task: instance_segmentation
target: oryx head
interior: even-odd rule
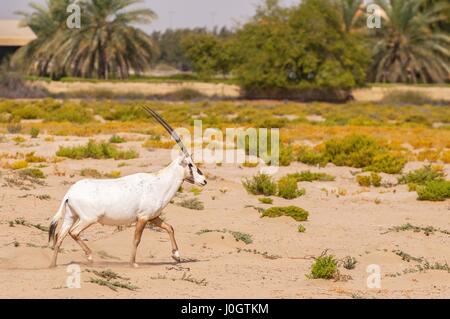
[[[199,186],[206,186],[207,182],[205,177],[198,167],[197,167],[188,151],[178,135],[172,127],[157,113],[153,110],[146,106],[143,106],[144,110],[148,113],[162,125],[176,142],[181,149],[182,153],[178,160],[178,164],[183,167],[185,172],[184,176],[184,180],[190,183],[195,184]]]

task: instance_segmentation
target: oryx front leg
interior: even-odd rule
[[[138,220],[136,224],[134,239],[132,248],[132,252],[131,256],[130,263],[133,267],[138,267],[138,265],[136,262],[136,256],[137,248],[141,240],[142,234],[148,221],[147,219],[138,219]]]
[[[159,217],[151,221],[153,224],[165,230],[166,230],[169,235],[171,241],[172,249],[172,257],[175,261],[180,262],[180,257],[177,244],[175,239],[174,230],[172,226],[162,221]]]

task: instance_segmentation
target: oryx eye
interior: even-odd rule
[[[200,171],[201,170],[197,168],[197,172],[199,175],[203,175],[204,174]]]

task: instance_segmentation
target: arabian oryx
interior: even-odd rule
[[[140,173],[112,180],[100,180],[86,179],[79,181],[72,186],[64,197],[58,211],[51,221],[49,232],[49,241],[53,239],[54,252],[50,267],[56,267],[58,251],[64,239],[68,234],[78,243],[85,253],[88,260],[92,262],[92,252],[86,244],[80,237],[80,233],[95,223],[116,226],[136,223],[130,263],[136,268],[136,251],[141,239],[144,228],[149,222],[167,231],[170,237],[172,248],[172,257],[177,261],[181,260],[179,254],[172,226],[164,222],[160,217],[162,211],[175,195],[184,181],[204,187],[207,183],[204,175],[197,167],[180,138],[171,126],[154,111],[144,106],[145,110],[167,130],[180,147],[182,151],[181,155],[170,164],[155,174]],[[58,233],[56,231],[58,225],[62,220],[62,224]]]

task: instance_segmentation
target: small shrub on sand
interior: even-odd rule
[[[357,263],[357,261],[354,257],[348,256],[346,256],[342,261],[342,265],[345,269],[350,270],[354,269]]]
[[[303,233],[307,230],[306,229],[303,225],[299,225],[298,227],[298,231],[299,233]]]
[[[266,217],[273,218],[283,216],[288,216],[293,218],[294,220],[299,221],[305,221],[308,219],[309,213],[305,210],[301,208],[294,206],[289,206],[285,207],[272,207],[268,209],[263,212],[261,217]]]
[[[264,204],[273,204],[273,199],[268,197],[261,197],[263,198],[258,198],[259,201]]]
[[[246,161],[241,165],[244,167],[248,168],[252,168],[257,167],[259,163],[256,161],[254,162]]]
[[[27,168],[29,169],[25,169],[20,172],[20,176],[24,177],[25,176],[38,179],[44,179],[45,177],[45,175],[42,170],[41,170],[37,168]]]
[[[125,141],[125,139],[117,135],[113,135],[109,140],[109,143],[117,144],[124,143]]]
[[[450,181],[440,180],[436,180],[427,182],[423,185],[417,187],[418,200],[437,201],[443,201],[446,199],[450,198]]]
[[[301,182],[306,181],[304,182],[323,181],[334,181],[335,177],[331,175],[324,173],[316,173],[309,171],[301,171],[303,172],[290,174],[287,176],[295,178],[297,182]]]
[[[24,160],[19,160],[14,162],[10,165],[11,170],[12,169],[15,170],[23,169],[28,167],[28,162]]]
[[[143,143],[142,146],[145,148],[150,149],[154,148],[163,149],[171,149],[175,144],[175,142],[173,141],[163,141],[156,139],[149,139]]]
[[[250,179],[245,179],[242,183],[247,192],[254,195],[259,195],[270,196],[276,194],[277,186],[276,184],[270,176],[266,174],[259,173]]]
[[[104,175],[105,177],[114,179],[122,177],[121,176],[121,172],[119,171],[112,171],[108,173],[107,173]]]
[[[204,208],[204,204],[197,198],[190,198],[192,199],[187,199],[180,202],[177,205],[182,207],[194,210],[203,210]]]
[[[370,178],[371,176],[371,184],[375,187],[380,187],[381,185],[381,183],[382,179],[380,175],[376,173],[371,173]]]
[[[12,139],[16,144],[19,144],[24,142],[27,140],[23,137],[21,136],[17,136]]]
[[[279,153],[279,162],[280,166],[289,166],[295,159],[295,158],[292,147],[288,146],[289,147],[281,147]]]
[[[445,175],[442,169],[436,166],[427,165],[419,169],[409,172],[401,176],[397,181],[401,184],[408,184],[423,185],[430,181],[439,181],[444,180]]]
[[[369,175],[360,175],[356,176],[357,181],[360,186],[367,187],[373,186],[376,187],[380,187],[381,185],[381,180],[382,180],[380,175],[376,173],[372,173]]]
[[[360,186],[366,187],[370,187],[371,183],[371,181],[370,176],[363,175],[360,175],[356,176],[357,181]]]
[[[30,130],[30,134],[31,138],[37,138],[40,132],[39,128],[33,127]]]
[[[364,168],[366,171],[383,172],[389,174],[397,174],[401,172],[407,161],[406,159],[399,155],[389,154],[378,154],[373,158],[372,163]]]
[[[250,244],[253,242],[252,237],[253,236],[249,234],[236,231],[228,231],[232,234],[236,241],[241,241],[245,243],[246,244]]]
[[[315,165],[319,164],[323,165],[330,162],[338,166],[346,166],[360,168],[368,171],[381,172],[392,174],[400,173],[406,163],[406,159],[399,155],[395,154],[388,148],[379,144],[371,137],[364,135],[351,135],[340,139],[332,139],[326,142],[322,150],[319,148],[313,149],[305,147],[299,150],[298,160],[303,163]]]
[[[352,135],[339,139],[331,139],[325,143],[323,151],[315,151],[315,156],[313,151],[301,152],[299,156],[299,161],[310,164],[324,164],[330,162],[338,166],[346,166],[360,168],[370,171],[394,174],[401,172],[407,160],[399,155],[395,154],[389,149],[379,144],[371,137],[363,135]]]
[[[287,176],[283,176],[278,182],[278,193],[277,195],[283,198],[288,199],[292,199],[296,198],[305,194],[305,190],[303,189],[298,189],[297,180],[294,178]]]
[[[442,153],[441,158],[442,161],[447,164],[450,164],[450,151],[446,151]]]
[[[117,160],[123,160],[137,158],[139,154],[133,150],[129,150],[123,151],[119,150],[113,145],[109,143],[101,142],[103,143],[98,143],[92,140],[90,140],[86,145],[82,145],[71,147],[60,147],[56,154],[57,156],[70,158],[73,159],[81,159],[85,158],[104,159],[113,158]]]
[[[328,255],[325,251],[321,256],[317,257],[311,267],[311,271],[310,278],[317,279],[332,279],[336,277],[338,273],[338,268],[337,261],[333,255]]]
[[[392,91],[385,94],[381,102],[384,104],[395,105],[416,105],[433,104],[438,103],[426,94],[421,92],[409,91]]]
[[[298,150],[297,161],[310,165],[317,165],[322,164],[322,165],[326,164],[326,160],[324,156],[321,152],[318,152],[313,149],[309,147],[303,146]]]
[[[37,156],[36,157],[35,152],[30,152],[25,155],[25,160],[29,163],[41,163],[46,162],[46,158],[45,157]]]
[[[83,169],[80,171],[80,175],[84,177],[96,178],[97,179],[102,177],[102,175],[98,170],[89,168],[85,168],[87,169]]]
[[[20,133],[22,129],[22,125],[20,123],[16,123],[12,122],[13,123],[8,123],[7,128],[8,133],[12,134],[16,134]]]

